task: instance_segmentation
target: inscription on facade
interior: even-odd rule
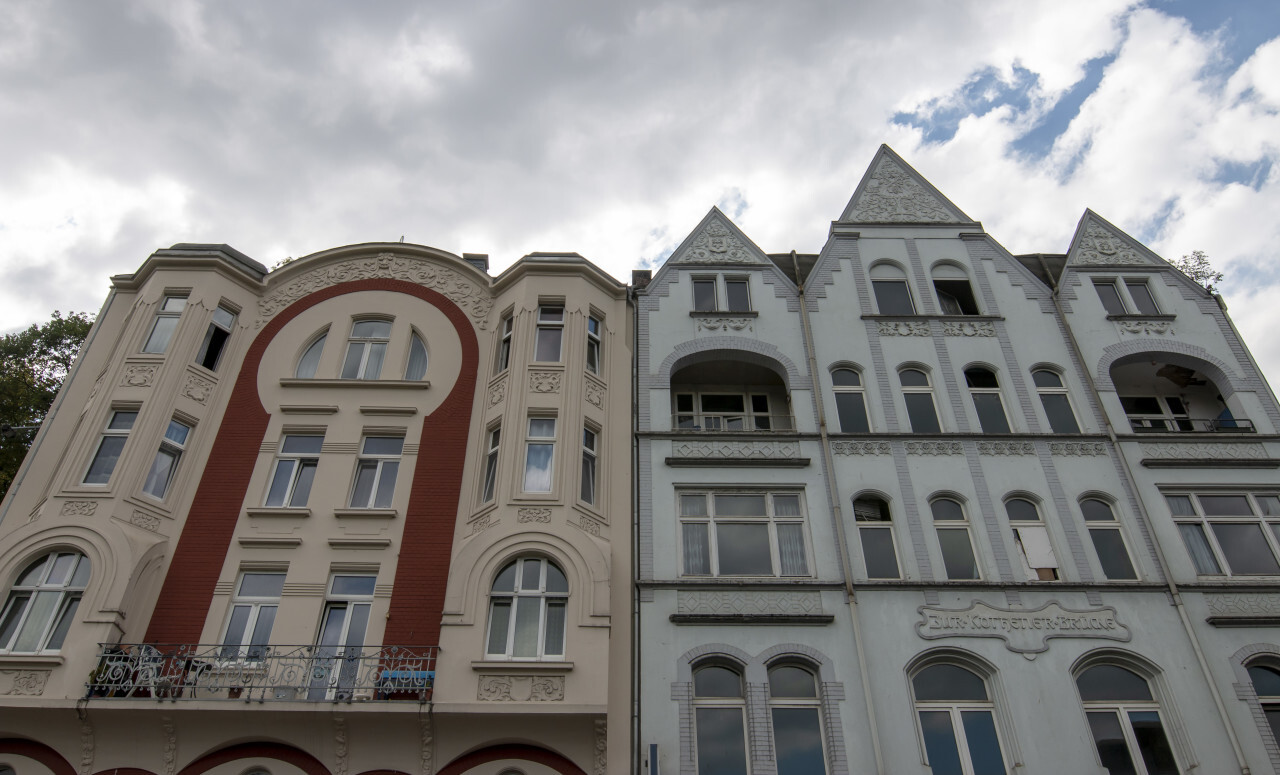
[[[966,609],[954,610],[923,606],[919,610],[923,619],[915,625],[918,633],[924,639],[955,637],[985,637],[1002,639],[1009,650],[1017,653],[1032,654],[1048,651],[1048,640],[1055,638],[1092,638],[1127,642],[1132,638],[1129,628],[1118,621],[1115,608],[1109,607],[1080,610],[1068,609],[1053,601],[1037,609],[1003,609],[976,602]]]

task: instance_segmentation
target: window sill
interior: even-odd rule
[[[757,318],[760,314],[756,311],[723,311],[710,310],[706,311],[692,311],[688,313],[691,318],[704,317],[745,318]]]
[[[292,518],[306,518],[311,516],[311,510],[308,508],[286,507],[251,507],[246,509],[246,516],[253,518],[271,518],[275,517]]]
[[[7,669],[51,669],[64,664],[64,658],[57,654],[0,654],[0,665]]]
[[[430,387],[430,380],[374,380],[352,379],[312,379],[282,378],[279,383],[283,387],[347,388],[413,389],[424,390]]]
[[[824,626],[834,622],[835,617],[829,614],[797,615],[752,614],[734,615],[708,614],[671,614],[668,619],[675,625],[697,625],[720,624],[753,625],[773,626],[782,625],[795,625]]]
[[[880,314],[864,314],[859,317],[866,320],[903,321],[926,320],[955,321],[1005,321],[1005,316],[980,314],[976,315],[932,314]]]
[[[1176,320],[1176,315],[1172,314],[1139,314],[1127,313],[1125,314],[1108,314],[1105,319],[1115,321],[1171,321]]]
[[[393,519],[398,516],[398,512],[395,508],[387,509],[369,509],[345,508],[343,509],[334,509],[333,514],[335,518],[344,519]]]
[[[570,661],[550,661],[503,659],[491,659],[489,660],[476,660],[471,662],[472,669],[479,672],[499,670],[505,673],[518,672],[540,673],[545,672],[560,672],[571,671],[574,667],[574,663]]]

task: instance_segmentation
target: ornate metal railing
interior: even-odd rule
[[[426,702],[431,699],[437,648],[392,646],[359,648],[310,645],[226,646],[219,644],[100,644],[99,661],[86,684],[86,697],[129,698],[164,700],[217,700],[251,702],[321,702],[398,701]]]
[[[720,433],[772,431],[777,432],[789,432],[795,429],[794,418],[789,414],[699,413],[684,413],[672,414],[672,427],[676,430],[684,430]]]
[[[1192,419],[1180,417],[1148,416],[1149,417],[1130,416],[1129,419],[1133,433],[1255,433],[1256,429],[1251,420],[1243,418],[1215,419]]]

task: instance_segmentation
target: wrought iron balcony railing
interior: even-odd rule
[[[388,646],[359,648],[312,645],[227,646],[222,644],[100,644],[99,662],[86,684],[86,697],[129,698],[164,700],[216,700],[250,702],[319,702],[396,701],[425,702],[431,700],[437,647]]]
[[[673,427],[676,430],[698,431],[720,433],[727,432],[789,432],[795,430],[795,424],[791,414],[746,414],[676,413],[672,415]]]
[[[1256,429],[1253,423],[1246,418],[1212,419],[1191,419],[1183,417],[1152,416],[1144,417],[1130,415],[1129,419],[1133,433],[1255,433]]]

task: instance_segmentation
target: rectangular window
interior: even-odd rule
[[[1094,280],[1095,289],[1108,315],[1124,315],[1128,314],[1149,315],[1160,315],[1161,311],[1146,279],[1125,279],[1121,282],[1113,279]]]
[[[872,285],[879,314],[886,315],[916,315],[914,305],[907,284],[905,280],[873,280]]]
[[[560,362],[561,354],[564,320],[564,307],[541,306],[538,310],[538,318],[536,331],[535,354],[535,361],[542,362]]]
[[[83,484],[104,485],[108,483],[125,445],[128,435],[136,420],[138,413],[135,409],[125,411],[114,411],[103,433],[97,449],[83,480]]]
[[[163,299],[145,343],[141,352],[160,354],[165,352],[179,321],[182,312],[187,302],[187,296],[170,296],[166,295]]]
[[[1108,315],[1122,315],[1128,312],[1122,299],[1116,283],[1108,281],[1094,281],[1095,289]]]
[[[602,345],[601,340],[602,322],[597,318],[593,316],[588,318],[587,327],[586,369],[593,374],[598,374],[601,366],[600,362]]]
[[[934,404],[932,393],[928,391],[912,391],[903,393],[911,430],[915,433],[937,433],[941,431]]]
[[[270,486],[266,497],[265,506],[302,508],[306,507],[318,464],[318,458],[323,440],[322,435],[286,435],[281,444],[280,453],[276,461]]]
[[[159,500],[164,498],[175,473],[191,428],[192,427],[176,420],[171,420],[143,485],[143,492]]]
[[[505,370],[509,367],[512,343],[513,325],[513,317],[509,314],[503,317],[500,326],[500,342],[497,354],[495,372],[501,372]]]
[[[260,660],[268,644],[279,604],[286,575],[282,572],[242,572],[239,578],[222,640],[221,659],[237,659]]]
[[[809,576],[805,544],[804,515],[800,492],[712,492],[683,492],[678,495],[684,554],[683,563],[684,575],[735,576]]]
[[[351,700],[352,692],[361,671],[364,642],[377,576],[336,574],[332,577],[315,650],[316,658],[310,668],[310,690],[307,698],[312,701],[329,700]]]
[[[963,508],[959,502],[948,498],[939,498],[930,503],[947,578],[952,579],[977,579],[981,578],[972,545],[967,518]]]
[[[718,312],[741,313],[752,312],[749,284],[749,280],[744,277],[715,277],[696,278],[692,281],[694,296],[694,312]]]
[[[792,427],[790,415],[775,415],[771,413],[769,395],[763,394],[677,393],[675,397],[674,425],[675,429],[721,432],[788,430]]]
[[[374,380],[378,379],[384,362],[391,331],[391,322],[386,320],[363,320],[354,322],[341,375],[342,379],[355,379]]]
[[[1080,501],[1080,507],[1105,576],[1112,580],[1137,580],[1137,575],[1128,553],[1125,541],[1118,521],[1110,504],[1105,501],[1094,498],[1088,498]]]
[[[896,579],[900,576],[892,530],[891,514],[887,503],[879,498],[863,498],[853,501],[854,518],[858,528],[868,578],[877,579]]]
[[[580,499],[585,503],[595,505],[597,496],[597,454],[598,433],[588,428],[583,429],[583,443]]]
[[[235,322],[236,315],[220,305],[214,312],[196,361],[200,365],[212,371],[216,371]]]
[[[1147,315],[1159,315],[1160,311],[1150,290],[1146,280],[1126,280],[1125,285],[1137,313]]]
[[[404,439],[399,437],[367,436],[363,440],[361,457],[357,461],[356,475],[349,504],[350,508],[361,509],[375,508],[380,509],[392,508],[395,486]]]
[[[751,307],[749,291],[749,282],[745,279],[725,279],[727,307],[728,312],[744,312],[751,311]]]
[[[949,315],[977,315],[981,314],[968,279],[934,279],[934,287],[938,297],[942,313]]]
[[[486,503],[494,499],[496,483],[496,474],[498,463],[498,456],[501,432],[499,428],[494,427],[489,433],[488,448],[485,465],[485,476],[483,485],[481,501]]]
[[[1135,433],[1149,433],[1193,431],[1195,427],[1188,415],[1187,408],[1178,396],[1121,396],[1120,400],[1130,422],[1131,428]]]
[[[1165,493],[1167,503],[1198,574],[1241,576],[1280,575],[1280,564],[1276,561],[1280,553],[1280,496],[1273,492],[1209,493]]]
[[[526,443],[526,455],[523,490],[532,493],[548,493],[552,491],[555,440],[556,436],[556,417],[529,417]]]
[[[693,283],[694,299],[694,310],[700,312],[713,312],[718,310],[717,302],[716,279],[694,279]]]

